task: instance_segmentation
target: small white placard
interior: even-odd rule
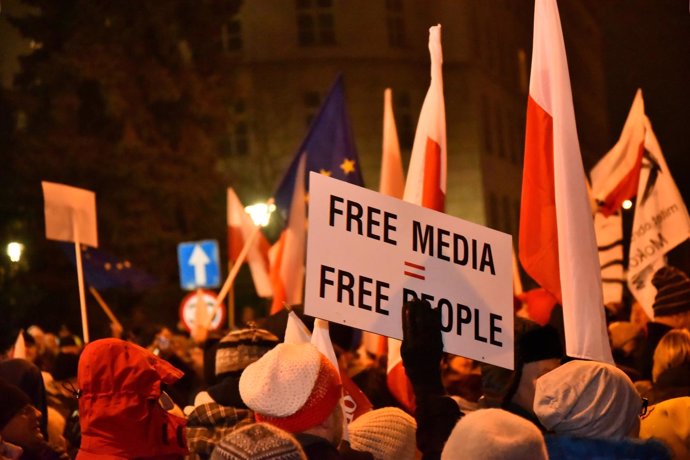
[[[45,206],[46,239],[75,242],[78,235],[78,242],[92,247],[98,247],[97,223],[96,214],[95,193],[91,191],[61,184],[42,181]]]
[[[309,217],[306,276],[305,314],[402,340],[401,313],[403,302],[416,296],[428,300],[434,308],[441,308],[444,351],[510,369],[514,367],[513,349],[512,242],[510,235],[312,172],[310,176]]]

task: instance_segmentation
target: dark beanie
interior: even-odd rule
[[[12,418],[26,406],[32,404],[28,396],[16,386],[8,383],[0,379],[0,430],[2,430]]]
[[[215,374],[218,379],[222,379],[229,376],[239,376],[246,367],[256,361],[279,343],[279,339],[269,331],[255,328],[248,328],[230,332],[226,336],[222,338],[217,347],[215,359]]]
[[[684,312],[690,310],[690,280],[685,273],[672,266],[665,266],[656,271],[651,282],[657,289],[655,300],[653,306],[654,316],[667,316]]]

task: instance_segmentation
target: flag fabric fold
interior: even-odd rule
[[[252,219],[246,212],[241,202],[233,189],[227,188],[227,217],[228,239],[228,257],[231,264],[235,263],[245,244],[250,238],[256,227]],[[251,273],[256,292],[260,297],[267,298],[273,295],[272,285],[270,280],[268,255],[269,245],[263,233],[258,232],[246,257]]]
[[[686,206],[670,172],[649,120],[645,116],[645,133],[643,161],[640,175],[629,251],[628,268],[628,287],[650,318],[654,318],[653,307],[656,289],[651,282],[655,271],[665,265],[665,254],[690,237],[690,220]]]
[[[572,357],[613,363],[606,329],[600,269],[590,203],[588,198],[576,127],[565,49],[556,0],[536,0],[535,8],[532,64],[528,99],[519,242],[519,258],[524,268],[533,279],[557,298],[563,307],[567,354]]]
[[[644,102],[642,96],[642,91],[638,89],[618,141],[614,146],[595,166],[591,171],[590,175],[592,182],[592,193],[597,203],[599,212],[607,217],[618,211],[625,200],[632,198],[636,195],[644,149],[645,127],[645,121]]]
[[[429,28],[429,49],[431,61],[431,82],[421,109],[412,150],[403,197],[405,201],[443,212],[445,204],[447,169],[447,156],[445,110],[443,91],[442,66],[441,25]],[[387,384],[392,395],[410,412],[414,412],[415,406],[414,395],[411,384],[405,373],[400,352],[401,341],[389,338],[388,347]]]

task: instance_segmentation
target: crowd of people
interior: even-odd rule
[[[515,371],[443,353],[440,312],[419,299],[402,305],[403,333],[401,356],[414,396],[414,408],[400,405],[387,389],[385,357],[365,349],[358,331],[332,324],[331,336],[338,361],[338,367],[312,344],[285,342],[287,310],[225,334],[209,332],[202,341],[164,327],[154,327],[147,333],[115,330],[117,337],[99,339],[85,345],[65,328],[54,335],[34,326],[22,333],[24,351],[10,347],[0,358],[0,459],[193,459],[374,459],[378,460],[447,459],[690,459],[690,280],[684,272],[669,266],[656,272],[653,282],[657,289],[653,322],[637,306],[610,310],[609,332],[616,365],[566,357],[557,305],[546,325],[524,317],[525,308],[515,310]],[[347,423],[342,403],[344,375],[366,394],[373,408]]]

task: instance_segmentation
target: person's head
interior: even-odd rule
[[[674,329],[665,334],[658,344],[654,352],[652,376],[654,382],[656,382],[661,374],[667,370],[690,365],[690,332],[685,329]]]
[[[644,334],[641,326],[632,322],[619,321],[609,324],[608,329],[612,350],[612,351],[620,356],[625,357],[630,355],[640,346],[640,342],[643,340]]]
[[[566,363],[539,378],[536,383],[536,390],[534,402],[534,412],[543,426],[548,430],[561,434],[582,437],[602,437],[618,439],[628,436],[636,437],[639,429],[639,417],[642,407],[642,400],[629,377],[615,366],[598,362],[577,360]]]
[[[269,423],[291,433],[311,433],[326,439],[336,446],[341,441],[343,414],[339,403],[341,396],[341,384],[338,370],[312,344],[289,344],[281,343],[246,368],[240,377],[239,388],[241,398],[247,406],[255,412],[257,421]]]
[[[563,356],[563,348],[557,330],[550,325],[540,326],[532,321],[521,318],[515,318],[515,372],[482,363],[482,380],[483,402],[486,407],[507,407],[512,403],[527,411],[532,412],[536,380],[543,375],[559,366]]]
[[[535,425],[521,417],[501,409],[479,409],[470,413],[461,418],[453,429],[442,451],[441,460],[453,460],[459,458],[494,460],[516,460],[520,459],[547,460],[548,456],[543,435]]]
[[[664,266],[655,272],[652,281],[657,290],[653,306],[654,316],[654,321],[676,328],[690,328],[690,279],[683,271],[671,266]]]
[[[0,380],[0,438],[30,451],[35,450],[46,441],[41,431],[41,412],[33,406],[28,396],[16,386]]]
[[[416,451],[416,444],[415,440],[417,424],[414,418],[399,408],[387,407],[367,412],[360,416],[348,425],[349,440],[352,448],[358,451],[368,452],[372,454],[375,460],[414,460]]]
[[[82,438],[79,456],[81,460],[100,459],[104,454],[131,458],[170,454],[185,455],[187,451],[184,435],[185,420],[166,411],[171,409],[170,400],[161,390],[162,384],[174,384],[184,373],[140,346],[118,339],[100,339],[88,344],[82,353],[78,364],[79,409]]]
[[[678,459],[690,459],[690,397],[686,396],[667,400],[650,407],[647,414],[642,417],[640,431],[640,439],[646,439],[655,438],[664,442],[673,451],[673,458]]]
[[[248,328],[234,331],[227,334],[209,351],[210,355],[207,364],[210,368],[205,371],[210,375],[208,393],[220,405],[244,408],[245,405],[239,394],[239,378],[246,367],[257,360],[279,343],[279,338],[264,329]]]
[[[233,431],[222,439],[212,452],[209,460],[253,460],[259,458],[263,460],[306,460],[307,457],[299,443],[291,434],[272,425],[264,423],[254,423]]]

